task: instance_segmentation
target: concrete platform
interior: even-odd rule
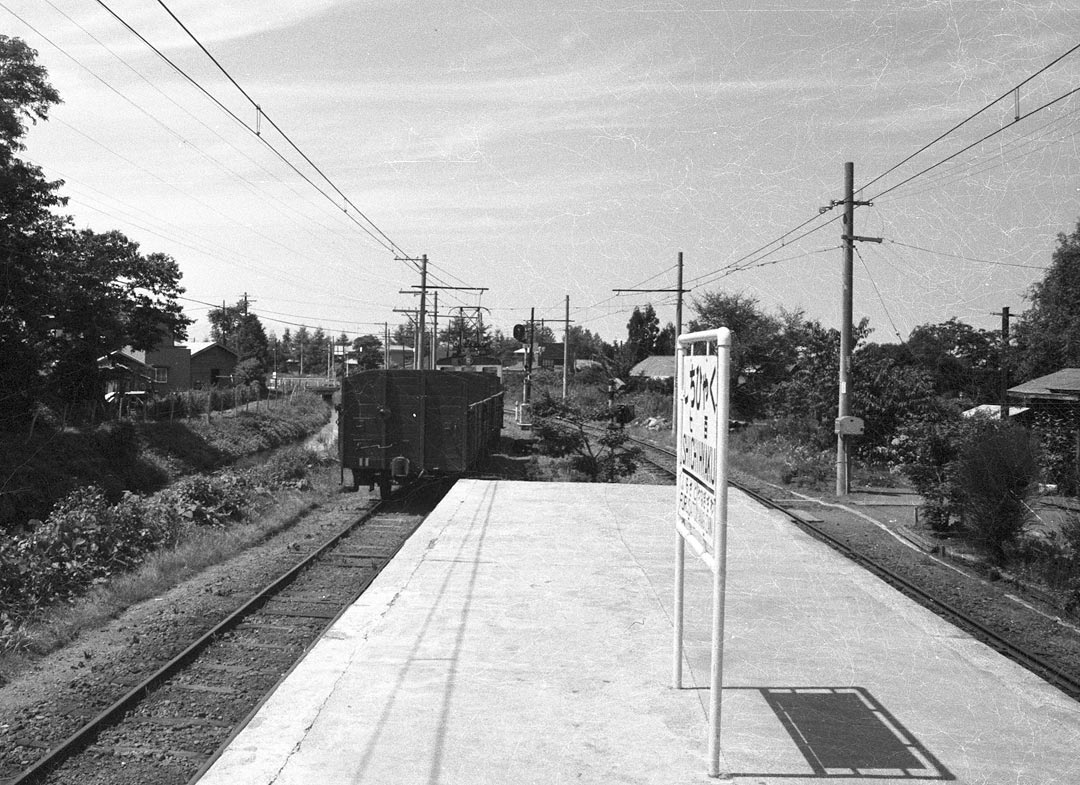
[[[710,577],[701,562],[688,558],[686,679],[691,689],[670,689],[671,599],[674,491],[672,487],[461,481],[358,602],[298,666],[202,780],[203,785],[388,784],[706,783],[707,690],[708,656]],[[726,767],[737,782],[794,785],[834,779],[897,783],[928,780],[1043,785],[1080,783],[1080,705],[801,533],[783,517],[732,491],[722,745]]]

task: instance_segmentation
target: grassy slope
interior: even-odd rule
[[[215,414],[208,424],[204,418],[171,422],[111,423],[90,428],[45,432],[40,430],[29,438],[24,434],[0,434],[0,531],[23,524],[31,518],[45,518],[55,501],[79,486],[96,484],[113,497],[126,490],[145,493],[155,491],[184,475],[219,468],[246,454],[297,441],[321,428],[329,419],[330,409],[317,396],[296,396],[290,401],[280,401],[268,408]]]

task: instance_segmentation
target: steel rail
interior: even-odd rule
[[[786,515],[798,526],[807,530],[851,560],[859,564],[900,590],[916,598],[925,606],[952,620],[1001,653],[1009,657],[1075,699],[1080,699],[1080,680],[1049,663],[1027,649],[1002,636],[964,612],[860,552],[811,522],[805,520],[787,508],[742,483],[728,479],[729,484],[764,505]],[[674,451],[635,437],[628,437],[628,440],[673,458],[677,457]]]
[[[292,582],[313,563],[345,537],[380,511],[383,503],[377,502],[360,517],[336,533],[280,576],[257,592],[254,596],[190,645],[178,655],[142,681],[55,747],[9,782],[9,785],[26,785],[38,781],[70,757],[81,752],[90,745],[101,731],[117,723],[150,692],[180,671],[217,638],[235,628],[246,618],[257,611]]]

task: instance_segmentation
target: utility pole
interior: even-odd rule
[[[481,296],[489,287],[449,286],[442,285],[438,286],[430,286],[426,285],[420,289],[415,288],[408,290],[400,290],[399,294],[421,294],[423,303],[423,289],[430,290],[435,292],[435,319],[437,320],[438,307],[437,300],[437,291],[442,290],[467,291],[478,292]],[[479,314],[481,309],[478,305],[475,309],[479,320]],[[460,312],[464,313],[464,307],[462,307]],[[435,367],[433,362],[432,367]]]
[[[406,314],[410,324],[414,331],[414,356],[412,365],[414,369],[417,369],[415,353],[415,347],[419,345],[419,340],[416,335],[418,311],[415,309],[393,309],[393,312],[398,313]],[[404,343],[402,346],[402,369],[407,368],[404,356]]]
[[[565,302],[564,331],[563,368],[562,393],[562,399],[566,399],[567,395],[568,379],[569,349],[570,335],[569,331],[570,325],[570,300],[569,295],[565,295]]]
[[[535,325],[535,307],[530,308],[529,333],[529,348],[526,354],[525,363],[525,368],[524,391],[523,395],[524,403],[531,403],[531,372],[533,360]]]
[[[423,347],[426,341],[425,330],[426,301],[427,289],[427,273],[428,259],[427,254],[423,254],[419,259],[411,257],[395,257],[395,261],[420,262],[421,283],[419,289],[421,299],[420,304],[417,328],[414,334],[414,369],[418,370],[424,368],[423,359]]]
[[[836,495],[842,498],[849,493],[849,460],[848,437],[861,432],[861,423],[857,423],[851,416],[851,360],[853,348],[853,261],[855,241],[882,242],[882,238],[861,237],[854,234],[854,206],[871,206],[869,201],[855,201],[854,196],[854,162],[845,162],[845,172],[844,199],[840,202],[832,202],[830,207],[840,203],[844,204],[843,233],[842,300],[841,307],[838,416],[835,427],[837,438],[836,477]]]
[[[426,299],[427,293],[427,269],[428,259],[426,254],[422,254],[420,305],[418,323],[418,328],[416,332],[418,343],[415,368],[419,369],[423,369],[423,356],[425,332]]]
[[[1009,408],[1007,394],[1009,383],[1009,369],[1010,311],[1010,307],[1002,307],[1002,312],[992,314],[1001,316],[1001,339],[999,360],[1000,366],[1000,404],[999,417],[1003,422],[1009,418]]]
[[[637,289],[631,288],[627,289],[621,288],[613,289],[614,293],[635,292],[660,293],[677,293],[676,312],[675,337],[677,345],[677,340],[682,331],[683,295],[693,290],[683,288],[683,252],[679,251],[678,255],[677,270],[677,285],[675,289]],[[673,401],[671,430],[675,430],[677,418],[677,395],[673,386]]]
[[[384,322],[384,366],[388,371],[390,368],[390,355],[389,344],[390,338],[388,322]]]

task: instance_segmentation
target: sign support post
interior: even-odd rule
[[[721,704],[723,680],[723,650],[726,586],[729,384],[731,336],[727,327],[678,336],[676,351],[677,447],[676,548],[674,599],[673,686],[681,689],[684,619],[685,549],[687,544],[710,569],[712,576],[712,622],[709,714],[708,771],[710,777],[731,777],[720,769]]]

